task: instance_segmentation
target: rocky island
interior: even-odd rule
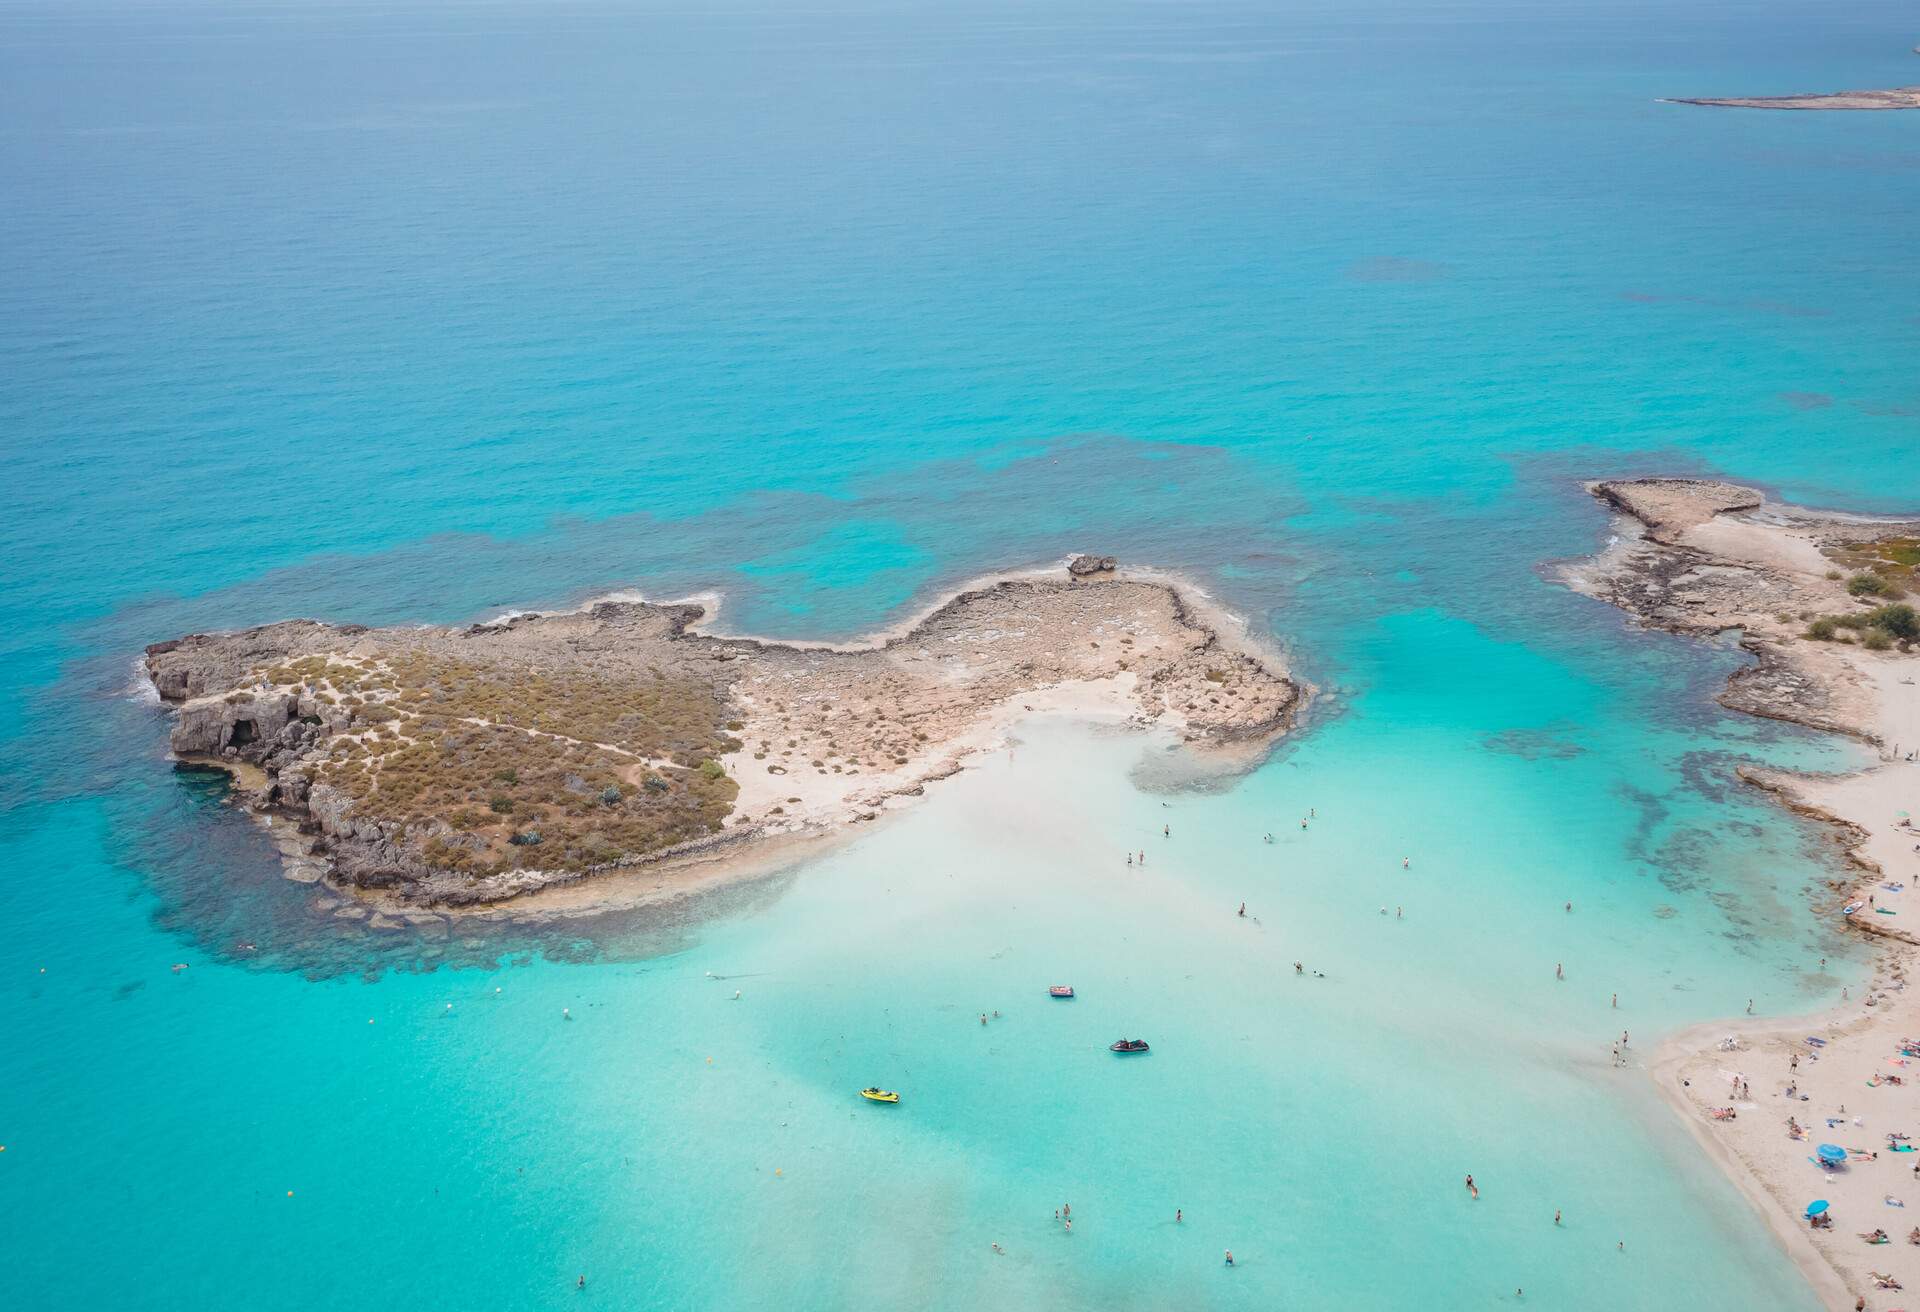
[[[1830,1308],[1851,1308],[1889,1288],[1920,1286],[1920,1242],[1867,1247],[1855,1235],[1892,1223],[1886,1207],[1915,1182],[1889,1137],[1912,1131],[1904,1068],[1919,1051],[1903,1000],[1920,934],[1905,917],[1920,915],[1920,832],[1908,816],[1920,800],[1920,657],[1913,650],[1920,637],[1920,520],[1817,512],[1774,502],[1754,488],[1710,480],[1642,479],[1591,484],[1590,491],[1615,512],[1615,539],[1602,554],[1565,571],[1568,585],[1613,603],[1645,626],[1700,638],[1732,637],[1753,659],[1732,676],[1719,698],[1731,709],[1844,734],[1873,749],[1871,765],[1844,775],[1809,775],[1743,767],[1740,777],[1827,826],[1843,858],[1812,909],[1876,945],[1874,977],[1827,1013],[1786,1023],[1743,1019],[1710,1023],[1670,1039],[1653,1065],[1654,1080],[1709,1154],[1750,1197]],[[1847,1170],[1825,1173],[1809,1165],[1812,1146],[1824,1138],[1846,1148]],[[1813,1195],[1828,1200],[1837,1222],[1829,1229],[1812,1229],[1802,1211]],[[1740,1076],[1740,1093],[1730,1092],[1729,1071]],[[1806,973],[1820,979],[1825,959]]]
[[[1664,103],[1717,107],[1811,111],[1870,111],[1920,108],[1920,85],[1887,89],[1845,91],[1834,93],[1794,95],[1775,97],[1715,98],[1667,98]]]
[[[1165,724],[1196,749],[1250,760],[1288,728],[1303,695],[1276,657],[1243,639],[1234,623],[1170,580],[1121,572],[1112,557],[1075,557],[1065,572],[1001,577],[964,589],[905,629],[861,645],[780,643],[702,633],[708,605],[616,602],[471,626],[374,628],[293,620],[232,633],[190,635],[148,647],[145,670],[174,715],[170,745],[180,762],[228,770],[242,805],[278,823],[285,848],[313,863],[337,887],[405,905],[473,909],[601,874],[752,846],[777,835],[827,832],[867,819],[959,769],[1015,715],[1051,707],[1121,710],[1141,724]]]

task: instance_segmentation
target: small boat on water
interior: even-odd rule
[[[900,1102],[900,1096],[897,1092],[883,1090],[876,1087],[869,1087],[861,1091],[861,1096],[870,1101],[885,1103],[896,1103]]]
[[[1075,997],[1075,989],[1069,985],[1055,985],[1049,987],[1048,992],[1050,997],[1058,999],[1070,999]]]
[[[1149,1051],[1149,1044],[1144,1040],[1123,1038],[1110,1045],[1110,1051],[1121,1054],[1142,1053]]]

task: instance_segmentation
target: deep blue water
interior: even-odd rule
[[[1804,1307],[1811,1300],[1739,1201],[1601,1051],[1616,1023],[1646,1034],[1737,1008],[1815,1006],[1858,967],[1805,906],[1826,868],[1814,837],[1737,788],[1738,760],[1845,763],[1841,749],[1711,707],[1733,657],[1638,633],[1538,573],[1605,536],[1580,478],[1647,471],[1726,473],[1819,505],[1912,510],[1920,426],[1920,115],[1693,111],[1655,99],[1912,83],[1911,10],[1891,3],[661,5],[40,3],[0,2],[0,428],[11,492],[0,520],[0,1204],[24,1307],[560,1304],[578,1273],[620,1306],[1483,1306],[1521,1284],[1544,1306]],[[657,596],[720,587],[737,628],[813,638],[868,630],[961,577],[1089,547],[1188,572],[1285,643],[1327,695],[1306,735],[1230,792],[1168,792],[1157,747],[1038,725],[1020,767],[971,777],[840,857],[654,920],[382,934],[325,914],[213,790],[167,771],[163,720],[131,687],[139,647],[183,631],[305,614],[363,621],[451,620],[635,586]],[[1182,832],[1152,885],[1115,885],[1107,836],[1153,831],[1168,801]],[[1127,1086],[1077,1049],[1107,1022],[1153,1024],[1157,1053]],[[913,1097],[878,1123],[844,1095],[895,1070]],[[1068,967],[1093,987],[1076,1013],[1036,1008],[1031,990]],[[1310,804],[1329,819],[1304,848],[1248,845]],[[1302,1005],[1285,964],[1309,950],[1334,968],[1328,996]],[[1227,938],[1213,911],[1254,891],[1268,938]],[[1435,874],[1415,892],[1387,882],[1403,848]],[[1408,904],[1410,933],[1383,947],[1380,901]],[[758,977],[738,1008],[706,971]],[[1488,1182],[1481,1212],[1458,1207],[1461,1171]],[[1064,1197],[1083,1219],[1069,1242],[1045,1219]],[[1548,1244],[1538,1219],[1558,1205],[1580,1220]],[[1535,986],[1564,955],[1578,990]],[[1006,1010],[983,1051],[973,1011]],[[1002,826],[1010,798],[1045,814]]]

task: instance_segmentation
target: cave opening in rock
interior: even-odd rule
[[[233,723],[228,745],[238,747],[255,741],[257,737],[254,722],[250,720],[237,720]]]

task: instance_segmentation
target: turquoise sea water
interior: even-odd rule
[[[0,15],[0,429],[10,483],[0,551],[0,1185],[9,1305],[28,1307],[1373,1307],[1647,1307],[1810,1307],[1805,1285],[1607,1044],[1740,1009],[1805,1010],[1858,975],[1856,955],[1806,912],[1825,848],[1734,782],[1742,760],[1845,765],[1847,750],[1711,706],[1734,656],[1633,632],[1538,572],[1605,537],[1582,476],[1716,470],[1818,505],[1912,509],[1920,361],[1920,115],[1750,115],[1657,105],[1658,95],[1749,94],[1914,82],[1910,12],[1894,3],[972,4],[1,4]],[[836,855],[657,918],[380,933],[327,915],[213,789],[167,771],[163,719],[133,685],[139,647],[182,631],[304,614],[374,622],[453,620],[624,588],[725,591],[735,628],[810,638],[869,630],[964,576],[1086,547],[1185,571],[1282,641],[1325,693],[1306,732],[1235,787],[1196,786],[1162,743],[1098,725],[1026,724],[1018,748]],[[1103,1050],[1121,1032],[1147,1034],[1154,1053],[1123,1065]],[[907,1092],[898,1108],[852,1097],[874,1080]]]

